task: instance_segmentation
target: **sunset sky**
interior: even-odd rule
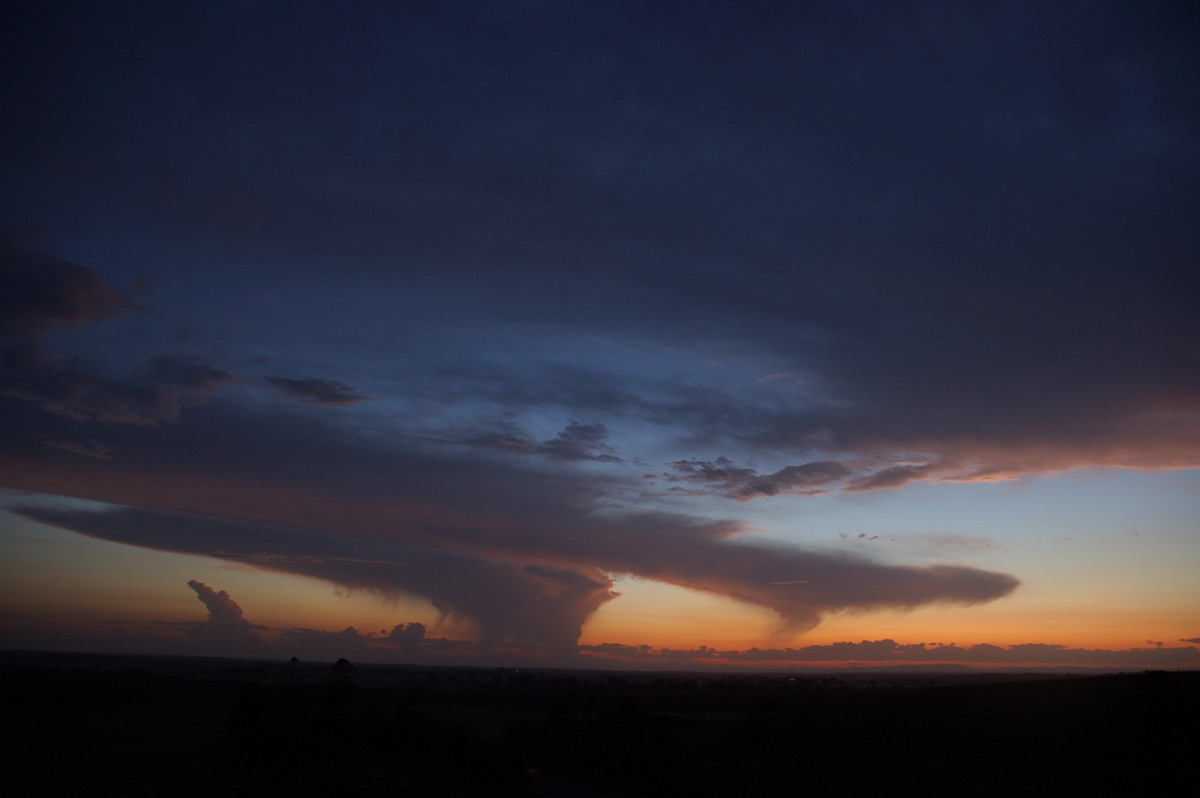
[[[980,667],[1200,668],[1200,5],[1193,2],[805,2],[66,3],[16,2],[0,27],[0,176],[0,648],[490,665],[709,668],[959,663]]]

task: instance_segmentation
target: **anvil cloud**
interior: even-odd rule
[[[0,47],[0,101],[14,122],[0,134],[6,183],[0,202],[0,487],[17,492],[10,516],[140,548],[193,555],[394,596],[422,596],[444,615],[469,620],[481,640],[568,655],[629,575],[769,609],[793,635],[834,617],[948,605],[973,607],[1020,595],[1019,554],[1000,568],[983,560],[1023,530],[996,530],[988,547],[920,560],[830,546],[841,528],[808,519],[809,507],[854,507],[923,489],[1037,479],[1088,469],[1169,474],[1200,469],[1200,331],[1194,262],[1200,227],[1200,18],[1192,4],[860,3],[730,6],[700,3],[450,4],[345,10],[333,4],[224,4],[218,8],[100,8],[17,2]],[[972,528],[921,528],[928,535],[976,540]],[[192,585],[210,608],[223,606],[205,579]],[[53,495],[105,503],[105,507],[54,504]],[[881,515],[859,538],[899,522]]]

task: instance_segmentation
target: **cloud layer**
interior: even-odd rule
[[[622,480],[542,468],[482,455],[438,452],[352,435],[313,416],[260,412],[214,402],[190,408],[188,423],[147,431],[135,429],[150,421],[179,419],[179,396],[213,394],[236,376],[214,367],[158,355],[144,371],[171,409],[154,415],[88,414],[83,393],[44,407],[70,422],[23,414],[46,435],[65,437],[81,419],[128,423],[110,430],[107,443],[38,445],[14,426],[6,439],[0,478],[7,486],[40,493],[80,496],[127,507],[99,513],[29,507],[19,511],[33,519],[102,538],[159,549],[228,559],[391,595],[409,593],[429,598],[437,608],[475,622],[484,640],[544,648],[558,657],[571,652],[589,615],[614,596],[610,574],[632,574],[768,607],[798,631],[812,628],[826,612],[991,601],[1013,591],[1016,578],[960,565],[900,566],[832,554],[728,540],[741,529],[735,522],[694,519],[681,513],[603,507],[604,494],[619,495]],[[470,446],[539,454],[551,463],[620,463],[603,424],[572,423],[541,445],[510,438]],[[788,468],[757,481],[749,471],[678,462],[675,468],[694,478],[746,482],[731,495],[829,483],[849,472],[832,461]],[[267,377],[265,381],[288,397],[317,405],[345,406],[366,399],[341,382]],[[193,585],[223,629],[230,603]]]
[[[1018,577],[959,562],[894,562],[756,540],[753,534],[824,494],[858,497],[924,483],[1018,480],[1080,468],[1165,470],[1200,468],[1200,327],[1193,262],[1200,219],[1199,15],[1188,4],[773,4],[749,10],[718,4],[418,5],[347,15],[321,2],[280,14],[266,5],[116,9],[47,2],[18,4],[0,47],[0,106],[21,123],[0,130],[6,177],[0,223],[52,230],[42,251],[4,239],[0,250],[0,486],[111,503],[108,512],[68,512],[31,499],[27,517],[131,545],[198,554],[386,593],[415,593],[474,623],[486,644],[570,653],[584,624],[627,573],[766,607],[800,631],[832,612],[988,602],[1012,594]],[[395,645],[420,637],[406,626]]]
[[[430,456],[386,454],[340,440],[318,447],[313,444],[333,431],[314,429],[312,421],[232,417],[210,420],[207,434],[240,441],[257,459],[242,466],[256,473],[279,474],[289,466],[269,459],[272,453],[288,454],[288,441],[306,439],[311,461],[291,484],[203,472],[202,462],[173,463],[168,471],[155,449],[156,470],[139,469],[132,440],[123,445],[123,463],[102,474],[91,466],[93,459],[74,458],[67,473],[53,449],[30,447],[31,458],[1,476],[29,491],[64,494],[70,482],[90,482],[89,499],[158,509],[85,512],[30,506],[20,512],[33,519],[113,541],[232,560],[389,594],[402,592],[429,597],[438,608],[476,622],[485,639],[549,646],[558,652],[572,648],[587,617],[612,596],[609,574],[632,574],[769,607],[799,631],[812,627],[828,611],[991,601],[1012,592],[1017,580],[1007,575],[956,565],[896,566],[853,557],[729,539],[739,528],[731,522],[698,521],[679,514],[603,511],[587,499],[588,483],[487,461],[445,461]],[[188,446],[168,445],[170,451],[188,452]]]

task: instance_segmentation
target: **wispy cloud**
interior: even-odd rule
[[[673,473],[663,474],[667,481],[692,483],[722,495],[741,500],[746,500],[785,494],[815,495],[835,489],[842,480],[853,472],[847,465],[832,461],[820,461],[788,466],[770,474],[760,474],[751,468],[737,466],[729,458],[722,456],[713,461],[680,460],[672,463]]]
[[[353,387],[338,381],[314,378],[301,379],[273,376],[264,376],[263,380],[268,386],[291,399],[309,404],[333,406],[346,406],[369,400],[372,396],[356,391]]]
[[[63,441],[45,441],[46,445],[85,456],[108,460],[113,455],[110,447],[96,440],[89,440],[85,442]]]
[[[22,249],[4,239],[0,244],[0,340],[0,395],[38,402],[44,409],[73,419],[149,425],[178,421],[181,405],[189,399],[209,395],[236,378],[231,372],[169,356],[154,357],[139,374],[123,379],[110,376],[95,365],[48,346],[42,340],[58,327],[98,322],[140,310],[130,295],[112,288],[97,270]]]
[[[56,326],[92,323],[137,311],[138,307],[130,295],[114,289],[98,271],[45,254],[29,250],[4,237],[0,239],[0,342],[41,340]]]
[[[553,438],[540,442],[533,441],[515,424],[509,423],[503,425],[496,431],[482,433],[457,441],[477,448],[512,454],[530,454],[539,455],[553,461],[568,462],[589,461],[607,463],[619,463],[623,460],[616,453],[616,449],[607,442],[608,431],[605,425],[600,423],[586,424],[570,423]]]

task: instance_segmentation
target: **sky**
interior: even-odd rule
[[[17,1],[0,29],[0,235],[0,648],[444,664],[707,669],[963,664],[973,667],[1200,668],[1200,7],[1190,2],[548,2],[108,4]]]

